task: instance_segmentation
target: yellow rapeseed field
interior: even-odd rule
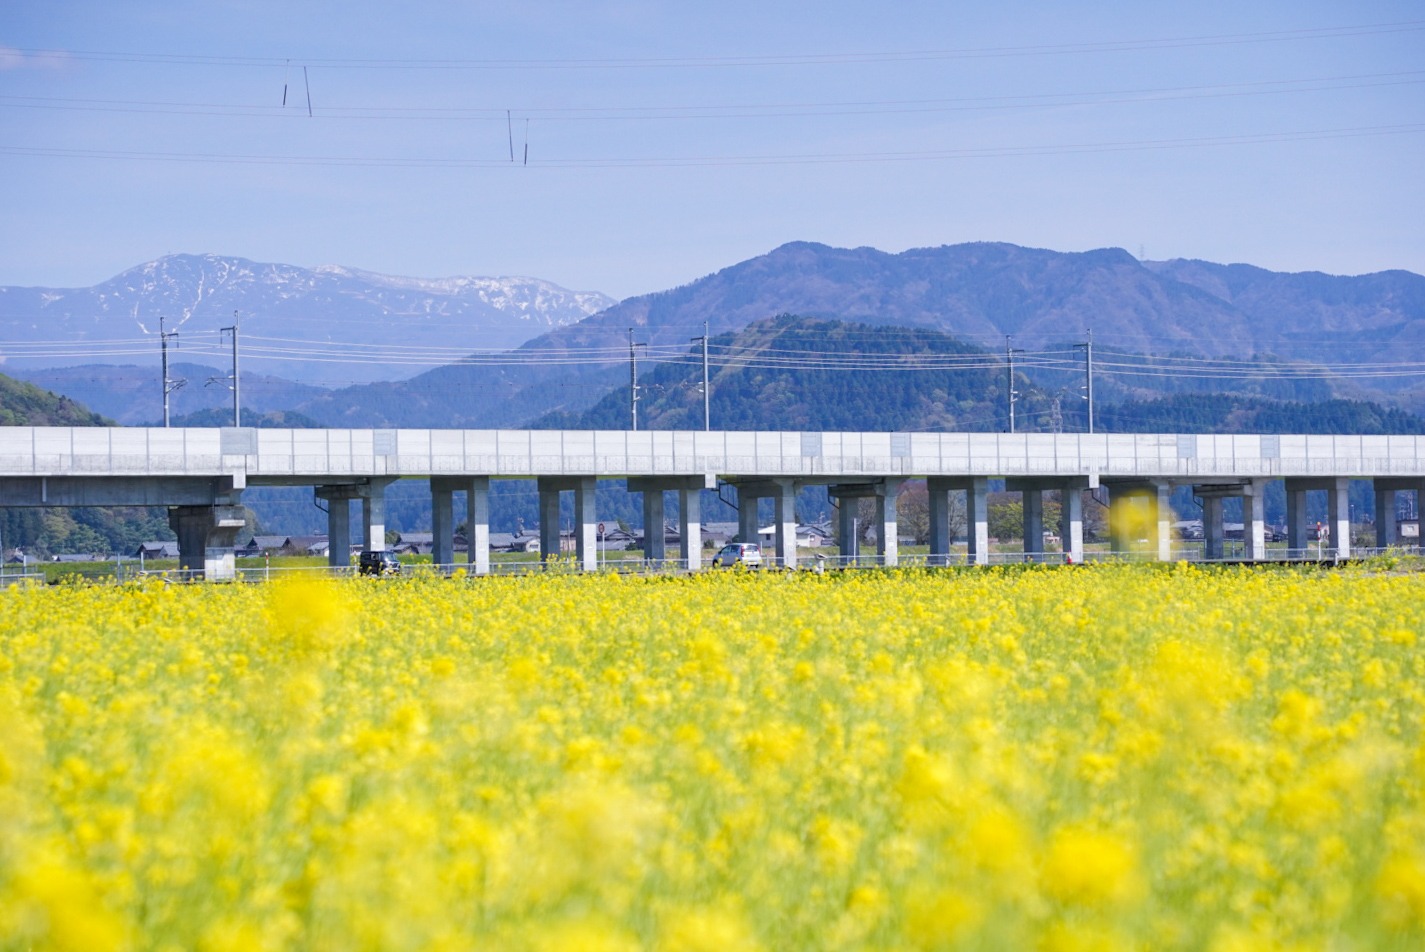
[[[0,949],[640,950],[937,949],[1425,949],[1425,575],[1109,566],[831,575],[727,572],[684,578],[549,575],[525,578],[310,581],[254,586],[64,586],[0,591]]]

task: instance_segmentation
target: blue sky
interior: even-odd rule
[[[1189,257],[1340,274],[1425,266],[1425,9],[1417,2],[1098,3],[644,2],[405,3],[341,2],[8,2],[0,10],[0,285],[86,286],[169,252],[209,252],[302,265],[336,264],[411,276],[522,274],[620,297],[673,287],[795,239],[894,250],[988,239],[1069,251],[1116,245],[1149,258]]]

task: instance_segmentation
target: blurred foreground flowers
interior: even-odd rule
[[[1425,648],[1425,577],[1102,565],[1094,568],[801,575],[722,573],[688,579],[561,575],[515,579],[407,579],[230,586],[12,589],[0,597],[0,949],[783,949],[1420,948],[1425,942]]]

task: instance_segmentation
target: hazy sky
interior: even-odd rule
[[[987,239],[1069,251],[1116,245],[1150,258],[1189,257],[1340,274],[1425,266],[1425,6],[1412,2],[989,3],[724,0],[718,3],[590,2],[199,2],[6,0],[0,17],[0,285],[86,286],[169,252],[209,252],[309,266],[330,263],[411,276],[522,274],[620,297],[674,287],[794,239],[896,250]]]

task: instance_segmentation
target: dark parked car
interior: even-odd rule
[[[401,565],[394,553],[389,551],[376,551],[368,550],[361,553],[359,561],[359,574],[364,575],[373,575],[377,576],[392,575],[399,575],[401,571]]]

